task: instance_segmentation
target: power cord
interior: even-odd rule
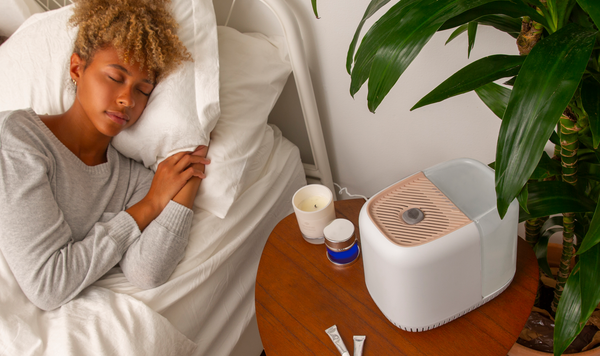
[[[346,187],[342,187],[338,184],[334,182],[333,184],[339,189],[338,194],[342,195],[345,190],[345,194],[351,197],[361,198],[368,202],[368,198],[362,195],[352,194],[350,194]]]

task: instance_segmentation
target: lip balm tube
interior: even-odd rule
[[[365,342],[366,336],[353,336],[354,344],[354,356],[362,356],[363,352],[364,340]]]
[[[350,355],[337,329],[337,325],[333,325],[333,326],[327,329],[326,332],[328,334],[332,341],[335,345],[342,356],[350,356]]]

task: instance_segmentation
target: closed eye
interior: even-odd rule
[[[144,95],[149,97],[151,93],[147,93],[139,89],[137,90]]]
[[[118,80],[114,78],[109,75],[108,76],[109,78],[115,82],[119,83],[123,83],[122,82],[121,80]]]

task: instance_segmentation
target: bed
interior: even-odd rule
[[[210,156],[213,161],[194,207],[194,217],[186,254],[167,283],[157,288],[146,290],[137,289],[126,280],[118,266],[74,299],[57,310],[42,311],[29,302],[18,286],[4,259],[0,253],[0,355],[260,355],[262,348],[255,319],[254,286],[259,259],[269,233],[280,220],[291,212],[291,197],[297,189],[309,181],[323,184],[334,189],[310,77],[304,56],[299,26],[284,0],[238,0],[234,2],[214,0],[215,20],[220,26],[216,29],[220,55],[220,110],[213,124]],[[291,70],[293,74],[313,154],[312,162],[302,164],[298,148],[284,137],[278,128],[267,123],[267,116],[281,93]],[[266,71],[260,64],[280,71],[267,83],[244,82],[240,90],[238,68]],[[26,99],[49,111],[59,111],[72,99],[60,78],[49,77],[45,79],[65,92],[66,96],[51,105],[36,97]],[[0,87],[0,111],[23,107],[23,95],[7,99],[19,92],[16,80],[10,90]],[[7,58],[6,45],[15,46],[25,31],[22,26],[0,49],[0,67],[12,66],[10,75],[15,71],[14,62],[23,63],[24,58]],[[250,42],[247,56],[259,56],[238,61],[241,35],[233,26],[244,32],[259,32],[263,34],[244,35],[243,40]],[[280,57],[282,64],[261,63],[266,51],[276,51],[269,57]],[[64,8],[37,17],[23,25],[43,22],[44,15],[68,10]],[[247,107],[230,108],[230,103],[241,101],[250,99]],[[252,97],[254,91],[268,92],[267,99]],[[43,0],[44,5],[54,8],[65,5]],[[156,164],[139,157],[149,167]],[[143,137],[145,145],[154,138]],[[48,85],[41,89],[25,89],[49,91]],[[211,175],[220,182],[209,182]],[[254,117],[250,119],[246,112],[252,112]]]

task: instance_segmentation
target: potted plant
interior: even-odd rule
[[[563,231],[563,247],[550,314],[555,316],[554,355],[561,355],[581,331],[600,301],[600,206],[597,202],[600,194],[600,5],[597,0],[399,0],[372,25],[358,44],[362,29],[366,21],[390,0],[371,0],[349,46],[346,66],[351,78],[350,92],[353,96],[368,80],[368,107],[373,113],[402,74],[433,35],[438,31],[455,28],[448,41],[467,31],[470,52],[474,44],[478,25],[489,25],[516,38],[520,55],[492,55],[473,62],[457,72],[416,103],[411,110],[474,90],[485,104],[502,120],[497,143],[496,159],[494,163],[498,211],[503,218],[511,201],[517,198],[521,206],[520,221],[526,221],[527,241],[534,247],[542,273],[550,273],[545,254],[550,234]],[[556,145],[552,157],[543,151],[549,140]],[[317,18],[316,0],[311,0]]]

